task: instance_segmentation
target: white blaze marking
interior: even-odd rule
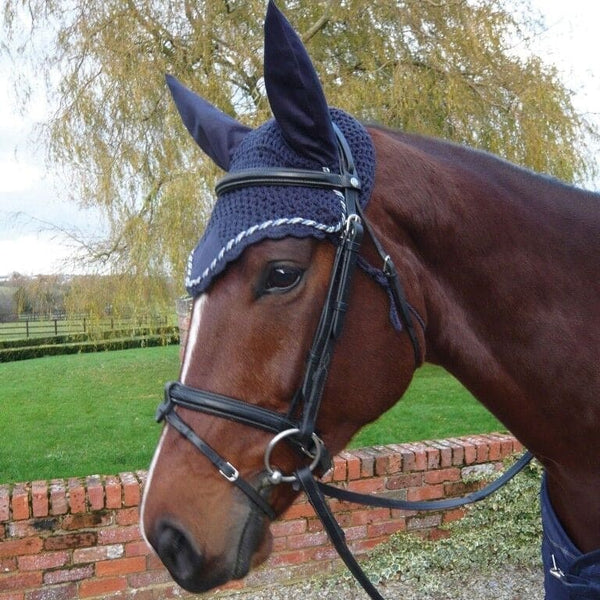
[[[200,329],[200,322],[208,300],[208,294],[205,293],[194,302],[192,317],[190,323],[184,358],[180,375],[180,380],[184,381],[190,367],[192,350],[197,342]],[[150,546],[144,526],[144,515],[148,494],[154,474],[155,467],[158,461],[166,435],[167,429],[168,428],[164,427],[150,465],[141,504],[140,511],[140,530],[145,541]]]

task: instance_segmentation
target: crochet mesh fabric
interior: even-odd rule
[[[204,292],[231,261],[235,261],[249,245],[265,239],[279,239],[289,236],[301,238],[310,236],[337,242],[346,212],[343,195],[336,190],[296,186],[249,186],[224,193],[218,198],[202,238],[189,256],[186,288],[192,297]],[[235,151],[230,167],[230,173],[250,168],[279,167],[320,170],[325,166],[335,172],[339,172],[339,165],[320,165],[299,155],[286,144],[278,124],[272,120],[247,134]],[[337,124],[350,146],[361,183],[360,204],[364,209],[371,194],[374,181],[375,163],[375,151],[369,134],[357,120],[340,110],[330,109],[332,120]]]

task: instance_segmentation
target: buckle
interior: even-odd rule
[[[239,475],[239,471],[229,462],[225,462],[225,463],[220,469],[219,467],[219,472],[226,480],[230,482],[234,482],[238,479]],[[230,473],[224,472],[226,468]]]
[[[551,555],[553,566],[549,569],[549,573],[554,577],[560,580],[564,578],[565,576],[563,571],[558,567],[556,562],[555,555],[553,554]]]

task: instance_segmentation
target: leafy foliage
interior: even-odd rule
[[[147,276],[172,272],[180,282],[188,252],[198,238],[209,213],[216,170],[190,141],[169,99],[163,77],[165,72],[173,73],[221,109],[253,127],[271,116],[262,81],[262,61],[264,0],[224,0],[219,2],[99,0],[75,3],[64,0],[7,0],[4,7],[5,52],[9,47],[29,58],[36,72],[45,72],[48,94],[58,108],[43,130],[51,163],[64,166],[71,177],[71,192],[78,203],[102,207],[111,228],[108,238],[87,246],[92,258],[121,272],[128,272],[140,288],[147,284]],[[279,4],[303,38],[321,76],[330,103],[366,120],[451,139],[497,153],[512,161],[569,181],[583,179],[588,168],[580,138],[587,124],[573,109],[569,93],[553,68],[546,66],[541,59],[517,52],[536,31],[538,23],[525,3],[518,18],[499,0],[450,0],[443,2],[419,0],[328,1],[288,0]],[[26,97],[31,82],[19,81],[18,86]]]
[[[539,492],[542,468],[535,460],[515,478],[495,494],[486,500],[470,506],[465,517],[448,525],[451,535],[447,538],[431,542],[406,532],[393,536],[372,554],[365,569],[373,580],[379,582],[394,578],[404,581],[415,581],[431,592],[442,589],[445,581],[452,573],[487,572],[503,569],[510,565],[517,567],[538,567],[540,563],[541,523],[540,519]]]

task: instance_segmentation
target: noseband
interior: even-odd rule
[[[334,124],[340,156],[340,173],[281,168],[248,169],[226,175],[216,186],[217,194],[246,186],[304,186],[335,189],[344,193],[346,209],[344,224],[337,247],[325,301],[309,353],[302,382],[294,396],[286,415],[228,397],[172,382],[166,385],[164,400],[158,408],[156,420],[164,420],[194,445],[216,468],[222,476],[246,494],[255,505],[272,520],[276,515],[265,498],[274,484],[291,483],[305,491],[341,557],[371,598],[383,600],[366,576],[346,546],[344,535],[325,502],[323,494],[349,501],[409,510],[447,509],[481,499],[502,485],[527,463],[523,459],[487,488],[465,498],[427,502],[406,502],[357,494],[318,483],[314,479],[313,472],[325,473],[332,467],[332,460],[323,442],[316,432],[316,422],[335,344],[341,334],[348,305],[348,295],[365,229],[373,242],[383,262],[382,272],[387,280],[395,308],[413,349],[416,369],[423,361],[423,355],[414,324],[415,319],[424,329],[424,323],[416,311],[407,301],[391,257],[385,252],[365,218],[357,198],[361,186],[349,146],[339,128]],[[265,473],[256,487],[240,476],[239,471],[194,432],[173,409],[177,406],[223,418],[274,434],[265,451],[264,461]],[[308,464],[289,474],[284,474],[270,463],[273,450],[282,441],[288,443]]]

